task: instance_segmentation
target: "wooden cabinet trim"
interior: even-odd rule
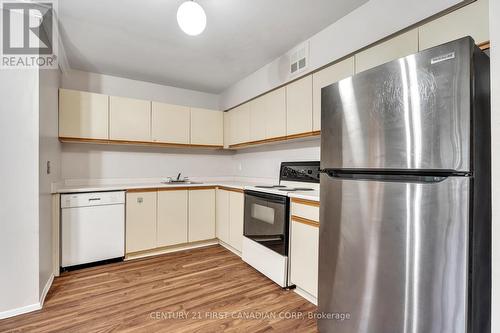
[[[216,189],[217,187],[212,185],[208,185],[206,186],[176,186],[172,187],[152,188],[128,189],[126,191],[126,192],[131,193],[150,192],[173,191],[194,190],[207,190]]]
[[[155,192],[158,190],[155,188],[142,188],[140,189],[127,189],[126,192],[129,193],[134,193],[151,192]]]
[[[233,192],[244,193],[244,190],[243,189],[227,187],[223,186],[217,186],[217,189],[225,190],[226,191]]]
[[[320,135],[320,131],[311,131],[313,132],[309,132],[285,136],[276,137],[262,140],[246,142],[232,145],[229,145],[229,148],[234,149],[249,147],[251,146],[264,144],[268,143],[279,142],[301,138],[311,137]]]
[[[316,207],[320,207],[320,202],[318,201],[314,201],[305,199],[297,198],[291,198],[292,203],[301,204]]]
[[[477,45],[481,50],[485,50],[490,49],[490,41],[486,41],[486,42],[481,43]]]
[[[304,218],[298,216],[292,215],[290,219],[294,222],[300,223],[311,226],[315,227],[319,227],[319,222]]]
[[[81,138],[63,137],[59,137],[59,142],[74,143],[82,143],[105,144],[128,145],[150,146],[172,148],[192,148],[215,149],[223,149],[223,145],[209,145],[187,144],[173,143],[142,141],[113,140],[112,140]]]

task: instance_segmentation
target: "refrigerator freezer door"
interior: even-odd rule
[[[322,175],[319,275],[319,312],[338,319],[319,319],[318,324],[321,332],[349,333],[376,333],[399,332],[424,333],[466,333],[468,231],[470,178],[464,177],[449,177],[439,182],[431,183],[341,179]]]
[[[428,170],[470,172],[471,102],[471,65],[473,42],[471,38],[465,38],[390,62],[341,81],[322,89],[321,169],[347,169]]]

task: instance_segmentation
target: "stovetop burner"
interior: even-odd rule
[[[312,191],[315,189],[309,188],[281,188],[278,190],[283,191],[287,191],[291,192],[298,191]]]
[[[284,188],[287,186],[279,185],[259,185],[254,187],[259,188],[271,189],[275,188],[279,189]]]

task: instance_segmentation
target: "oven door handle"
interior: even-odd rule
[[[287,203],[287,197],[282,195],[278,195],[261,192],[253,191],[249,190],[245,190],[245,194],[249,196],[264,199],[267,201],[283,204]]]

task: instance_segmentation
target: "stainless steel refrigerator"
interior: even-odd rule
[[[321,186],[318,315],[320,332],[349,333],[490,333],[491,247],[490,112],[489,58],[467,37],[402,58],[358,74],[322,89]]]

